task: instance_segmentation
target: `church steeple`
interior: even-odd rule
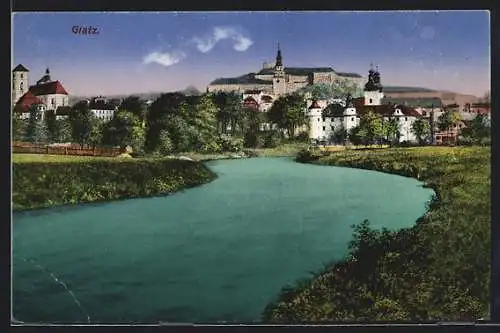
[[[37,81],[37,85],[49,82],[51,82],[50,73],[49,69],[47,66],[45,73],[45,74],[41,79]]]
[[[277,52],[276,61],[274,69],[274,77],[283,77],[285,76],[283,64],[282,60],[282,56],[280,46],[278,41],[278,48]]]
[[[282,56],[280,46],[278,41],[278,47],[275,66],[276,67],[280,66],[281,67],[283,66],[282,61]]]

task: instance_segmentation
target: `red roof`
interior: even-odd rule
[[[404,117],[405,116],[420,117],[420,114],[414,109],[410,107],[400,105],[400,106],[391,105],[387,104],[383,104],[381,105],[364,105],[360,107],[356,107],[358,114],[364,114],[370,111],[372,111],[377,114],[384,116],[389,117],[395,116],[394,113],[397,108],[400,109]]]
[[[16,104],[15,108],[14,109],[15,112],[27,112],[29,108],[33,105],[42,104],[44,104],[39,98],[34,95],[29,91],[22,96]]]
[[[68,95],[67,91],[64,88],[59,81],[51,81],[53,82],[49,82],[36,85],[30,87],[29,90],[31,92],[36,96],[54,94],[61,94]]]
[[[254,98],[250,97],[248,97],[243,101],[243,105],[247,107],[258,107],[258,103],[257,102]]]
[[[317,108],[321,108],[318,103],[317,101],[313,101],[310,107],[308,108],[310,109]]]

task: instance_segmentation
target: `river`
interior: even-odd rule
[[[219,176],[215,181],[168,196],[61,207],[13,214],[13,287],[13,316],[20,321],[51,323],[131,323],[185,322],[211,323],[224,321],[249,322],[258,321],[266,305],[276,297],[282,288],[319,270],[327,263],[345,257],[352,234],[351,225],[369,219],[373,227],[395,229],[412,226],[424,212],[433,192],[414,179],[365,170],[295,163],[291,158],[254,158],[238,160],[221,160],[207,163]]]

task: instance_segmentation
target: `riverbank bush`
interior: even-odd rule
[[[30,160],[27,156],[24,161],[16,161],[14,157],[13,170],[13,183],[12,198],[14,211],[88,202],[104,201],[120,199],[168,194],[179,190],[208,182],[215,178],[215,174],[200,162],[169,159],[90,159],[76,158],[72,160],[65,159],[46,161]]]
[[[491,215],[490,180],[490,149],[482,147],[425,147],[421,148],[400,148],[369,151],[342,151],[320,158],[312,163],[368,169],[417,178],[434,189],[436,194],[430,203],[427,213],[419,219],[414,227],[392,232],[385,230],[371,230],[368,220],[355,227],[349,255],[344,261],[329,265],[305,283],[284,289],[278,299],[267,307],[263,316],[265,322],[288,323],[361,320],[380,321],[422,320],[471,321],[489,316],[490,288],[490,237]]]

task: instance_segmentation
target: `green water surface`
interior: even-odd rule
[[[414,179],[370,171],[296,163],[290,158],[255,158],[251,159],[214,161],[207,163],[220,177],[211,183],[168,196],[64,207],[14,214],[13,221],[13,315],[17,320],[28,322],[61,323],[96,323],[221,322],[249,322],[258,321],[265,306],[277,296],[281,288],[322,268],[323,264],[345,257],[352,234],[351,225],[369,219],[373,227],[395,229],[411,226],[425,211],[425,206],[433,192]]]

